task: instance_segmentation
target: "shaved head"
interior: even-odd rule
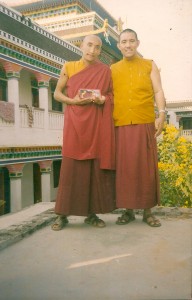
[[[96,35],[89,35],[84,38],[80,48],[81,48],[82,52],[82,57],[85,62],[89,64],[93,63],[98,60],[98,58],[101,52],[102,42],[101,38]]]
[[[85,38],[84,38],[82,43],[87,42],[91,40],[93,40],[99,42],[102,47],[102,42],[101,38],[96,35],[87,35],[89,36],[85,36]]]

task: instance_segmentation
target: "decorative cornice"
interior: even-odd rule
[[[183,107],[187,109],[188,107],[188,109],[192,109],[192,99],[188,99],[184,100],[174,100],[176,101],[171,100],[169,101],[168,99],[166,104],[167,108],[181,108]]]
[[[49,86],[49,82],[47,81],[38,81],[38,87],[41,88],[45,87],[48,88]]]
[[[12,178],[19,178],[23,176],[23,167],[26,165],[23,163],[18,163],[20,164],[16,164],[8,165],[7,168],[9,171],[9,177]]]
[[[36,71],[45,72],[49,72],[49,76],[50,74],[53,78],[56,74],[58,78],[61,68],[61,65],[60,68],[56,68],[44,62],[42,62],[39,60],[26,55],[11,49],[3,46],[0,46],[0,57],[6,61],[17,63],[18,65],[33,69],[37,68]],[[13,59],[8,59],[11,58]]]
[[[36,73],[35,75],[38,81],[38,87],[49,87],[49,82],[51,78],[51,77],[40,73]]]
[[[181,111],[175,112],[177,116],[188,117],[192,117],[192,110],[190,111]]]
[[[19,158],[21,159],[31,158],[41,158],[50,157],[61,155],[62,146],[33,146],[31,147],[0,147],[0,161],[3,160],[8,160],[6,159],[12,160],[13,163],[14,161],[14,160]]]
[[[7,61],[14,63],[16,63],[25,68],[26,69],[28,69],[32,72],[38,72],[43,73],[47,75],[51,76],[51,78],[58,79],[59,77],[60,70],[58,70],[58,74],[53,73],[46,69],[43,69],[37,66],[33,65],[30,64],[22,61],[20,61],[10,56],[6,56],[6,55],[0,53],[0,62]]]
[[[53,4],[54,6],[58,5],[56,6],[62,5],[59,7],[63,7],[64,4],[65,6],[66,7],[71,6],[73,4],[78,4],[83,10],[87,11],[89,10],[86,4],[82,3],[82,1],[76,0],[64,0],[62,1],[58,1],[58,3],[45,3],[43,2],[41,6],[39,2],[37,7],[30,7],[30,3],[22,10],[21,8],[20,11],[26,15],[28,15],[31,13],[29,12],[38,11],[43,11],[43,12],[49,9],[49,8],[53,10]],[[15,5],[14,5],[16,8],[17,10],[18,5]],[[19,5],[19,6],[23,6],[21,5]]]
[[[28,27],[50,39],[66,48],[79,55],[81,55],[81,52],[79,48],[71,44],[69,43],[71,42],[64,41],[58,37],[46,30],[41,27],[35,23],[32,22],[30,18],[25,17],[20,13],[6,6],[3,6],[1,3],[0,7],[0,11],[5,14]]]
[[[39,164],[41,173],[50,173],[51,171],[52,160],[48,160],[44,161],[41,161],[37,164]]]
[[[12,72],[8,71],[7,73],[6,71],[6,75],[8,79],[11,78],[18,78],[19,80],[20,76],[20,73],[18,72]]]
[[[6,72],[6,77],[9,78],[18,78],[19,80],[20,76],[20,72],[22,68],[22,67],[16,64],[6,61],[2,63],[4,68]]]
[[[5,61],[7,62],[3,62],[3,66],[6,72],[9,73],[7,72],[12,72],[19,73],[21,71],[22,67],[16,64],[12,63]]]
[[[36,55],[39,60],[42,60],[43,58],[43,62],[46,59],[48,63],[56,67],[57,67],[64,64],[65,60],[49,52],[35,46],[19,38],[4,31],[0,30],[0,34],[3,39],[4,40],[8,42],[8,44],[3,43],[1,44],[5,46],[5,48],[15,48],[12,50],[16,49],[19,52],[25,52],[25,54],[27,50],[27,56],[34,56]]]
[[[79,28],[90,25],[96,25],[97,28],[102,28],[103,24],[103,19],[101,19],[97,14],[97,22],[95,23],[96,16],[96,12],[87,12],[89,13],[85,13],[74,15],[67,15],[64,19],[60,16],[47,18],[42,18],[41,20],[37,21],[40,24],[48,29],[53,32],[55,31],[62,30],[66,30],[74,28]]]
[[[77,28],[82,28],[86,26],[90,26],[91,25],[96,28],[95,32],[82,32],[69,35],[66,34],[66,38],[69,39],[76,37],[80,37],[82,33],[83,33],[83,37],[84,36],[88,34],[96,34],[100,32],[105,32],[107,31],[109,35],[110,36],[117,41],[118,41],[119,32],[114,28],[109,25],[107,19],[103,20],[96,12],[92,11],[91,12],[81,13],[83,14],[71,15],[67,15],[63,18],[59,16],[41,19],[42,20],[37,20],[37,22],[52,32],[55,32],[63,30],[67,30]]]

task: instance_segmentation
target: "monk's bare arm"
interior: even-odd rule
[[[70,98],[68,97],[63,93],[66,86],[68,80],[68,76],[65,69],[65,66],[63,66],[63,67],[60,74],[59,80],[58,80],[54,94],[54,98],[58,101],[69,105],[84,105],[88,104],[93,100],[89,99],[80,99],[79,95],[77,95],[73,98]]]
[[[161,81],[159,70],[154,62],[152,62],[152,66],[151,77],[154,93],[155,97],[155,101],[159,112],[159,117],[158,117],[155,122],[156,130],[155,138],[156,137],[161,134],[162,130],[164,126],[165,118],[165,109],[166,103],[162,86]]]
[[[54,94],[54,99],[58,101],[67,104],[75,104],[73,99],[70,98],[66,96],[63,92],[65,88],[68,78],[65,68],[65,66],[63,66],[63,67],[60,74],[59,80],[58,80]]]

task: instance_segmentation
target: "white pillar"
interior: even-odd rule
[[[11,178],[10,181],[10,187],[11,193],[10,191],[11,205],[11,212],[16,212],[21,210],[22,208],[22,203],[21,186],[21,177],[17,178]]]
[[[169,118],[169,124],[171,124],[175,126],[177,128],[179,128],[179,121],[177,120],[177,116],[175,111],[169,111],[168,113],[170,117]]]
[[[19,101],[19,78],[14,77],[10,77],[9,79],[8,77],[8,102],[10,102],[14,103],[15,115],[15,127],[18,128],[19,128],[20,124],[20,118]]]
[[[39,87],[39,107],[43,109],[44,109],[44,128],[47,129],[48,129],[49,125],[49,121],[48,108],[48,87],[42,86],[43,87]]]
[[[41,182],[42,198],[42,202],[50,202],[51,200],[51,184],[50,173],[42,173],[41,176]]]
[[[22,171],[25,164],[24,163],[20,163],[18,164],[8,165],[7,167],[9,171],[10,183],[10,195],[11,201],[10,199],[11,205],[11,212],[16,212],[22,209],[22,197],[21,182],[23,174],[23,172]]]
[[[39,163],[41,174],[41,184],[42,202],[50,202],[51,200],[51,177],[50,179],[51,173],[51,169],[52,161],[50,160],[46,160],[48,161],[40,161]]]

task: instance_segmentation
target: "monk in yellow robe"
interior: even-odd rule
[[[82,59],[78,61],[67,62],[63,67],[56,88],[54,95],[55,99],[66,104],[64,115],[63,146],[62,151],[63,156],[60,174],[58,192],[56,200],[55,211],[58,216],[55,222],[52,226],[52,230],[61,230],[68,222],[67,216],[71,215],[82,216],[87,216],[85,223],[101,228],[105,226],[105,222],[99,218],[96,214],[110,212],[115,209],[115,180],[114,176],[115,160],[114,124],[112,116],[113,108],[113,101],[111,71],[109,67],[98,60],[101,50],[102,43],[100,38],[94,35],[86,36],[81,46],[82,54]],[[83,97],[87,94],[89,96]]]
[[[161,134],[164,125],[165,117],[165,99],[158,68],[152,60],[145,59],[138,55],[137,49],[139,45],[139,41],[136,32],[130,29],[126,29],[120,34],[118,46],[123,55],[123,59],[115,64],[111,65],[114,93],[114,111],[113,115],[116,129],[116,203],[118,208],[126,208],[121,217],[118,218],[116,224],[123,225],[135,220],[134,209],[144,209],[143,219],[149,226],[158,227],[161,225],[159,220],[154,217],[151,212],[151,208],[160,203],[159,188],[158,164],[157,155],[156,137]],[[159,112],[159,117],[155,120],[155,101]]]

